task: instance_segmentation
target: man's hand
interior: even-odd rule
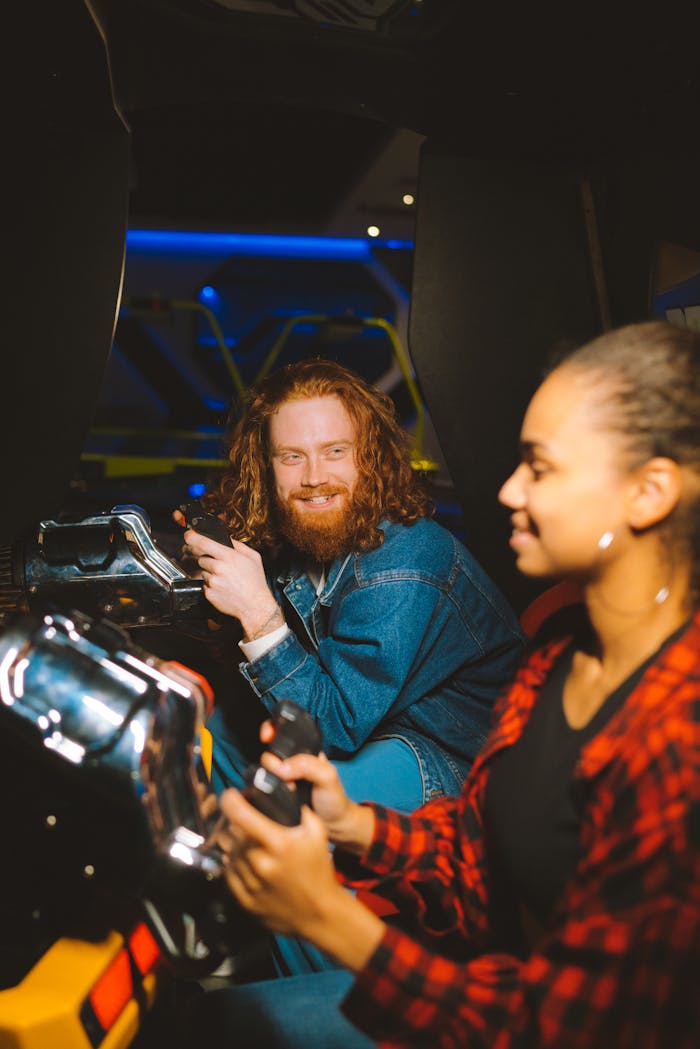
[[[179,555],[179,560],[182,566],[192,578],[200,578],[201,574],[196,559],[189,548],[186,543],[183,543]],[[179,509],[175,509],[172,514],[173,521],[186,531],[187,528],[186,520],[183,513]]]
[[[246,640],[252,640],[271,632],[284,624],[283,614],[267,584],[260,554],[237,540],[232,540],[231,549],[189,528],[184,535],[186,547],[197,562],[203,579],[205,597],[218,611],[238,619],[242,624]]]

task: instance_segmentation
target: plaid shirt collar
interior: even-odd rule
[[[613,716],[603,731],[597,734],[582,750],[577,775],[590,779],[615,757],[637,719],[653,719],[655,709],[666,700],[670,691],[682,687],[694,653],[700,652],[700,612],[698,612],[680,638],[666,648],[647,670],[624,704]],[[510,690],[494,707],[495,728],[490,734],[473,766],[473,782],[481,783],[483,778],[480,774],[498,752],[515,743],[522,733],[545,681],[557,659],[575,639],[570,635],[534,650],[522,665]]]

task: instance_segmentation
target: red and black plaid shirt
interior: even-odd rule
[[[495,713],[495,725],[460,798],[434,800],[408,818],[376,806],[376,834],[355,885],[378,889],[416,920],[416,937],[388,926],[381,944],[357,979],[342,1009],[353,1022],[381,1045],[508,1049],[532,1046],[565,1049],[694,1049],[700,1046],[700,613],[681,638],[665,649],[605,728],[583,748],[576,773],[586,791],[581,831],[582,857],[534,948],[525,960],[498,951],[489,915],[491,875],[482,829],[483,799],[492,756],[518,739],[555,658],[569,641],[554,642],[531,654]]]

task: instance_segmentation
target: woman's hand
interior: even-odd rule
[[[357,853],[364,853],[371,842],[374,828],[374,816],[370,809],[356,804],[348,798],[340,781],[336,768],[322,752],[317,756],[309,754],[296,754],[283,761],[271,752],[264,752],[261,759],[263,766],[290,784],[302,779],[312,784],[311,802],[314,811],[324,824],[326,834],[331,841]],[[263,743],[269,743],[275,734],[272,721],[265,721],[261,727],[260,736]]]
[[[228,834],[222,842],[226,858],[226,875],[230,888],[237,900],[244,908],[257,916],[274,932],[312,937],[318,927],[330,919],[340,895],[345,893],[336,880],[327,838],[322,822],[308,807],[304,807],[301,824],[295,827],[283,827],[260,813],[236,790],[226,790],[220,798],[220,807],[229,822]]]
[[[220,797],[221,810],[230,823],[222,841],[226,856],[226,876],[230,889],[241,906],[261,919],[268,928],[277,933],[301,936],[335,957],[344,966],[355,971],[365,966],[384,936],[384,926],[380,919],[341,886],[336,878],[326,835],[321,821],[307,806],[303,806],[301,825],[294,827],[283,827],[258,812],[237,790],[227,790]]]

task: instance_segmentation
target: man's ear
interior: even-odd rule
[[[650,459],[634,473],[628,504],[628,523],[633,529],[640,531],[658,524],[669,516],[679,502],[682,489],[682,470],[678,463],[671,459],[659,456]]]

